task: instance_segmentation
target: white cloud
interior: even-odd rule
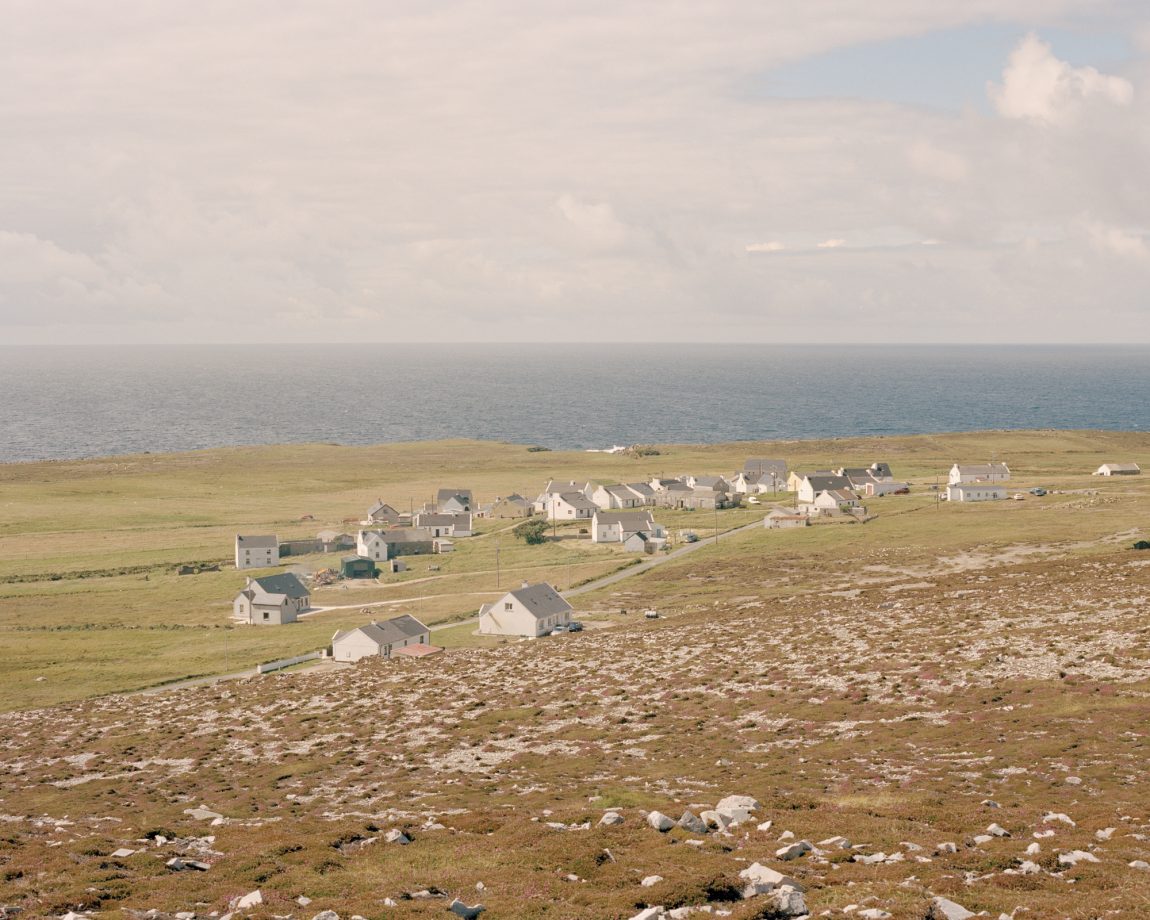
[[[1145,236],[1119,227],[1110,226],[1096,221],[1086,221],[1085,228],[1090,242],[1100,252],[1138,261],[1150,261],[1150,247]]]
[[[1119,106],[1129,106],[1135,94],[1132,85],[1123,77],[1103,74],[1092,67],[1074,68],[1054,55],[1050,46],[1033,34],[1028,34],[1011,55],[1003,76],[1002,85],[989,85],[990,95],[999,113],[1006,117],[1050,124],[1063,124],[1074,118],[1084,104],[1098,102]]]
[[[831,238],[817,244],[817,248],[822,249],[829,249],[840,248],[846,244],[846,240],[839,238]]]
[[[783,251],[786,247],[782,242],[776,241],[770,241],[766,242],[758,242],[745,245],[745,251],[749,253],[770,253]]]
[[[927,140],[918,140],[909,148],[907,155],[911,166],[922,175],[952,183],[961,181],[967,177],[969,169],[966,159],[959,154],[946,150]]]

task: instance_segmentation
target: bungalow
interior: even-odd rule
[[[547,513],[553,497],[574,493],[579,493],[588,498],[593,490],[590,482],[579,483],[573,480],[564,482],[551,479],[548,482],[544,489],[534,502],[534,509],[536,513]]]
[[[655,478],[649,484],[654,493],[654,502],[657,506],[671,508],[681,508],[686,507],[688,498],[694,494],[694,490],[685,482],[680,479],[663,479]]]
[[[640,506],[650,506],[655,504],[655,499],[656,495],[655,491],[648,483],[642,482],[626,483],[626,488],[638,497]]]
[[[597,512],[592,519],[592,542],[601,543],[615,543],[624,542],[631,536],[640,532],[653,537],[665,537],[665,530],[654,522],[651,511],[639,511]]]
[[[547,634],[557,626],[570,624],[573,608],[558,593],[553,587],[545,583],[529,585],[525,582],[521,588],[508,593],[494,603],[483,605],[479,611],[479,634],[535,637]]]
[[[795,527],[805,527],[810,525],[809,516],[802,514],[791,513],[782,509],[774,509],[764,517],[764,526],[768,529],[785,529]]]
[[[429,530],[421,528],[410,528],[379,531],[375,530],[360,530],[357,536],[357,554],[378,561],[382,561],[402,555],[413,555],[430,554],[434,552],[433,538]]]
[[[973,482],[971,483],[954,483],[947,486],[946,496],[948,501],[967,502],[1002,500],[1007,498],[1007,490],[1005,486],[992,483]]]
[[[1119,475],[1135,475],[1140,474],[1141,470],[1137,463],[1106,463],[1099,467],[1093,475],[1105,476],[1107,477]]]
[[[504,497],[496,498],[487,513],[490,518],[516,518],[529,517],[533,512],[532,503],[517,493]]]
[[[443,513],[451,513],[472,512],[474,503],[472,491],[468,489],[447,488],[449,489],[438,489],[436,501],[436,511]]]
[[[297,615],[310,607],[310,597],[307,587],[293,573],[283,573],[259,578],[248,578],[244,589],[239,592],[233,603],[233,620],[248,625],[281,625],[297,621]]]
[[[1011,477],[1009,468],[1006,463],[994,462],[986,464],[954,464],[949,473],[948,485],[952,485],[976,482],[1004,482],[1009,481]]]
[[[837,511],[847,511],[859,507],[861,503],[857,494],[849,489],[833,489],[831,490],[821,490],[811,504],[813,508],[825,513]]]
[[[543,506],[543,512],[549,520],[569,520],[590,519],[598,511],[598,507],[580,490],[560,493],[545,493],[546,497]]]
[[[367,657],[391,658],[400,649],[415,646],[430,646],[430,629],[411,615],[403,615],[380,623],[376,622],[354,629],[335,632],[331,644],[333,660],[355,662]]]
[[[400,522],[400,512],[392,506],[379,499],[375,503],[369,509],[365,521],[369,523],[390,526],[397,526]]]
[[[773,494],[787,489],[787,477],[774,471],[761,473],[741,471],[730,480],[732,490],[738,494]]]
[[[440,513],[420,512],[414,516],[414,526],[430,531],[432,537],[466,537],[472,535],[472,515],[468,513]]]
[[[276,535],[237,535],[235,537],[235,564],[237,569],[263,568],[279,564],[279,545]]]
[[[797,497],[799,502],[809,504],[813,503],[819,492],[850,489],[851,485],[847,477],[829,473],[816,473],[806,475],[798,486]]]
[[[622,543],[624,551],[652,554],[663,548],[667,542],[666,537],[653,536],[643,532],[637,532],[628,537]]]
[[[733,495],[723,491],[714,491],[708,488],[693,489],[682,498],[680,507],[695,510],[712,510],[736,506],[740,503],[741,499],[737,492]]]
[[[634,508],[645,504],[643,498],[627,486],[620,484],[601,485],[596,488],[589,497],[592,502],[600,509],[605,510]]]

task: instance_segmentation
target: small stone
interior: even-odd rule
[[[129,848],[119,848],[110,854],[112,858],[126,858],[132,856],[136,851]]]
[[[982,834],[976,835],[971,839],[973,843],[980,846],[993,841],[995,838],[989,834]]]
[[[816,844],[821,848],[846,849],[850,849],[850,843],[847,838],[840,836],[833,836],[820,841]]]
[[[1010,837],[1011,835],[1007,830],[996,823],[993,823],[987,827],[986,831],[987,833],[996,837]]]
[[[647,816],[647,823],[654,829],[661,832],[667,832],[674,828],[675,824],[674,820],[662,813],[657,811],[652,811]]]
[[[1143,860],[1135,860],[1128,863],[1128,867],[1140,870],[1150,870],[1150,863]]]
[[[781,886],[773,895],[774,917],[802,917],[808,915],[808,910],[802,892],[790,886]]]
[[[1018,870],[1019,874],[1027,875],[1032,874],[1037,874],[1042,871],[1040,866],[1032,861],[1027,860],[1021,862]]]
[[[754,811],[760,808],[759,802],[752,797],[743,795],[731,795],[725,797],[717,803],[715,808],[720,811],[731,809],[745,809],[749,811]]]
[[[801,892],[805,890],[803,886],[795,880],[759,863],[755,863],[739,872],[739,877],[749,883],[743,893],[743,898],[746,899],[770,892],[785,885]]]
[[[639,913],[633,916],[630,920],[654,920],[665,916],[665,909],[661,906],[647,907]]]
[[[1100,841],[1109,841],[1117,828],[1112,827],[1108,827],[1096,831],[1095,834],[1096,839]]]
[[[866,865],[878,864],[883,862],[887,859],[887,855],[882,852],[868,855],[855,854],[852,859],[856,862]]]
[[[1076,786],[1081,785],[1082,781],[1081,777],[1073,776],[1067,776],[1064,781],[1067,784]]]
[[[720,831],[726,831],[730,823],[729,819],[726,815],[714,810],[706,810],[701,812],[700,817],[709,827],[714,828]]]
[[[340,920],[338,913],[330,909],[322,911],[314,916],[311,920]]]
[[[1031,856],[1038,855],[1041,851],[1041,846],[1036,842],[1029,844],[1026,850],[1026,854]]]
[[[776,857],[785,861],[789,861],[800,857],[812,851],[813,847],[807,840],[801,840],[797,842],[780,848],[775,853]]]
[[[953,854],[957,853],[957,845],[952,842],[943,842],[936,846],[936,853],[943,854]]]
[[[1099,863],[1100,861],[1097,857],[1088,852],[1080,850],[1076,850],[1059,854],[1058,859],[1059,863],[1063,865],[1075,865],[1079,862]]]
[[[600,826],[614,826],[624,823],[624,819],[622,815],[616,812],[606,812],[598,822]]]
[[[402,845],[409,845],[412,841],[408,836],[397,828],[393,828],[384,836],[385,842]]]
[[[312,903],[312,899],[304,895],[300,895],[296,900],[297,904],[302,907],[306,907]]]
[[[262,891],[258,889],[254,891],[233,900],[230,906],[234,909],[242,909],[257,906],[263,903]]]
[[[867,920],[887,920],[892,917],[892,914],[884,910],[877,908],[867,908],[858,912],[858,916]]]
[[[686,810],[683,814],[678,823],[681,828],[695,834],[705,834],[707,831],[707,824],[699,817],[689,810]]]
[[[653,887],[664,880],[662,876],[656,875],[651,875],[642,879],[641,884],[642,887]]]
[[[773,823],[770,819],[757,825],[757,830],[763,832],[769,831],[771,828]]]
[[[1048,823],[1058,822],[1067,824],[1071,826],[1076,826],[1075,822],[1067,815],[1063,813],[1048,813],[1043,816],[1043,822]]]

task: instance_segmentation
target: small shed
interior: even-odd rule
[[[454,551],[454,544],[452,541],[441,538],[434,540],[434,551],[438,554],[449,553]]]
[[[371,559],[366,557],[356,555],[343,557],[341,561],[341,576],[346,579],[370,579],[376,577],[377,571],[375,562]]]

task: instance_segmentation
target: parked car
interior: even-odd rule
[[[580,632],[584,630],[583,624],[579,621],[571,621],[568,625],[568,632]]]
[[[1030,494],[1037,496],[1044,496],[1047,494],[1047,490],[1039,487],[1029,489]]]
[[[551,635],[558,635],[566,633],[570,631],[568,626],[562,624],[555,627],[551,630]]]
[[[692,532],[688,532],[683,538],[684,542],[689,543],[693,543],[698,542],[698,535]]]

